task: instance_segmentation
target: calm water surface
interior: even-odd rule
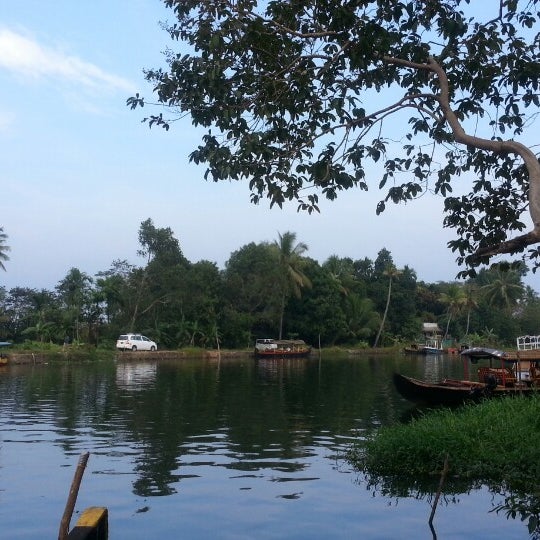
[[[166,538],[197,539],[354,539],[434,538],[427,524],[431,510],[430,496],[390,497],[367,485],[362,476],[351,469],[344,456],[352,442],[374,428],[404,420],[410,413],[410,405],[395,394],[390,378],[394,370],[431,379],[460,374],[460,361],[449,356],[427,359],[402,357],[271,360],[236,359],[141,362],[134,355],[130,361],[9,367],[0,371],[0,536],[12,539],[56,538],[72,478],[81,452],[91,453],[78,498],[76,512],[94,504],[110,509],[110,540]],[[483,488],[440,500],[434,523],[438,539],[529,538],[525,524],[490,511],[503,499]]]

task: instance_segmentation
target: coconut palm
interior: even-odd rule
[[[3,227],[0,227],[0,268],[6,271],[4,263],[9,260],[9,256],[6,254],[12,249],[6,245],[7,235],[8,234],[4,233]]]
[[[464,288],[465,299],[463,308],[467,310],[467,319],[465,335],[467,336],[469,334],[470,324],[470,320],[471,312],[478,307],[478,289],[475,285],[471,283],[467,283]]]
[[[367,340],[375,331],[379,325],[380,321],[380,315],[375,311],[373,301],[368,298],[363,298],[355,294],[352,294],[347,297],[346,312],[348,332],[350,338]]]
[[[327,272],[330,277],[337,285],[341,294],[344,296],[348,296],[354,284],[353,271],[354,273],[353,262],[349,259],[342,259],[336,255],[332,255],[323,263],[322,268]]]
[[[383,272],[383,275],[389,277],[388,286],[387,298],[384,312],[378,332],[373,346],[375,348],[378,346],[379,340],[383,330],[385,323],[390,303],[392,288],[392,284],[393,280],[397,278],[401,273],[393,264],[389,264]]]
[[[303,269],[305,262],[302,255],[308,250],[308,246],[302,242],[296,243],[296,234],[288,231],[283,234],[278,233],[279,238],[273,244],[276,249],[278,257],[279,273],[279,285],[281,297],[279,329],[279,339],[282,339],[283,322],[286,303],[288,299],[292,294],[298,298],[301,298],[301,289],[305,287],[311,287],[311,283],[308,277],[304,274]]]
[[[524,291],[524,287],[522,283],[520,274],[514,270],[502,270],[499,268],[493,273],[489,272],[492,276],[489,283],[485,285],[481,288],[485,296],[486,300],[490,306],[509,311],[517,305],[522,296]]]
[[[441,294],[439,300],[447,306],[447,313],[448,317],[444,336],[443,340],[447,338],[450,324],[453,317],[461,311],[466,303],[467,299],[464,289],[460,284],[453,283],[450,284],[445,292]]]

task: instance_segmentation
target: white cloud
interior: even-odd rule
[[[77,57],[44,46],[34,40],[19,33],[3,28],[0,32],[0,69],[3,68],[22,76],[35,79],[45,77],[84,86],[89,89],[105,88],[130,92],[134,92],[134,86],[124,78],[106,72],[97,66],[84,61]]]

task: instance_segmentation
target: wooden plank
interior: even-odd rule
[[[68,536],[68,540],[108,540],[108,510],[104,507],[89,507],[83,511],[75,526],[70,532]]]
[[[540,349],[529,349],[527,350],[521,350],[517,351],[517,358],[521,360],[540,360]]]

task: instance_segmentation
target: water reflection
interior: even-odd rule
[[[259,538],[377,538],[418,537],[417,532],[425,530],[430,501],[409,492],[397,492],[359,480],[368,489],[362,489],[344,457],[352,442],[375,428],[399,421],[410,406],[394,392],[390,377],[395,370],[422,377],[431,368],[433,376],[454,376],[460,362],[444,358],[428,365],[426,359],[396,357],[265,360],[242,359],[214,361],[200,360],[67,364],[13,368],[0,377],[0,519],[13,538],[44,537],[58,529],[55,517],[61,514],[77,455],[89,449],[91,456],[80,496],[80,506],[103,505],[109,507],[114,538],[142,538],[177,535],[180,526],[186,538],[211,538],[219,529],[221,538],[252,538],[255,530]],[[480,487],[457,497],[454,503],[464,515],[459,523],[467,524],[467,536],[456,532],[456,519],[440,517],[437,524],[457,538],[475,538],[475,531],[491,531],[507,538],[523,538],[523,526],[500,517],[488,527],[478,523],[492,507],[489,492]],[[36,508],[35,530],[30,531],[20,518],[29,507]],[[474,507],[463,510],[463,503],[478,493]],[[400,500],[389,515],[387,500]]]
[[[118,362],[116,370],[116,383],[118,388],[129,391],[138,391],[152,385],[155,381],[157,373],[157,363],[145,363],[123,362]]]
[[[412,499],[426,502],[435,519],[431,524],[426,513],[426,524],[429,528],[434,539],[438,538],[437,527],[437,512],[441,512],[440,507],[458,506],[489,493],[489,512],[506,516],[508,518],[518,518],[525,523],[531,539],[536,540],[540,537],[540,497],[536,494],[525,493],[517,489],[495,484],[485,485],[481,482],[468,480],[454,477],[446,479],[441,487],[438,478],[428,479],[420,479],[404,481],[398,478],[384,478],[368,475],[359,480],[359,484],[363,484],[374,495],[381,496],[396,501],[403,499]],[[493,519],[486,514],[486,525],[488,519]],[[488,532],[486,527],[486,537],[491,537]]]

